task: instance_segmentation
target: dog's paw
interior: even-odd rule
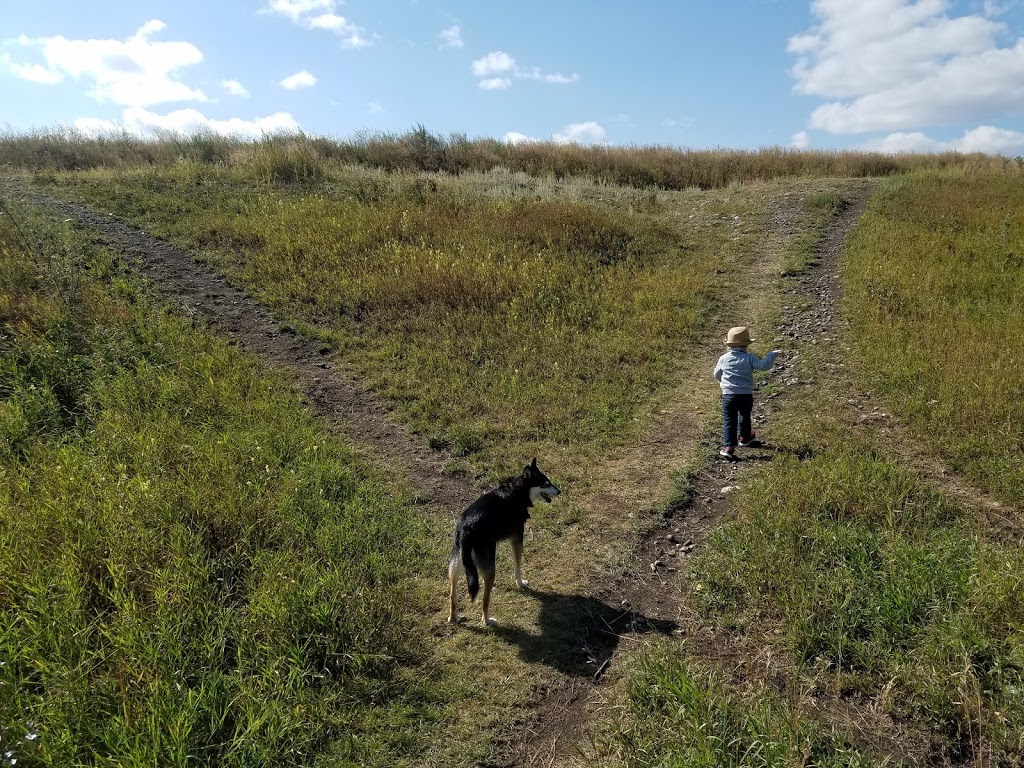
[[[529,584],[529,581],[524,579],[520,579],[517,583],[519,588],[522,589],[528,588]]]
[[[497,621],[492,617],[486,617],[482,619],[482,625],[486,627],[489,626],[497,626]]]

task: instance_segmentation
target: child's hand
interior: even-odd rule
[[[772,354],[776,355],[777,356],[782,354],[782,350],[776,349],[777,350],[772,350]]]

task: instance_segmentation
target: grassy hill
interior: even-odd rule
[[[90,140],[67,133],[3,137],[0,161],[7,164],[0,232],[0,670],[0,746],[23,765],[448,765],[500,760],[534,715],[541,688],[592,676],[577,620],[617,615],[607,590],[663,516],[697,514],[688,486],[639,488],[631,507],[607,501],[646,433],[679,407],[693,414],[671,476],[692,479],[709,470],[718,396],[709,373],[723,328],[747,322],[784,351],[795,386],[769,385],[772,439],[785,449],[745,469],[727,518],[681,571],[673,596],[684,634],[620,645],[605,689],[621,716],[594,716],[582,762],[618,765],[863,765],[904,761],[1017,765],[1024,749],[1022,548],[1021,351],[1024,225],[1018,164],[981,156],[587,148],[474,141],[415,132],[335,141],[298,136],[248,143],[208,136],[147,143],[127,136]],[[444,627],[440,595],[452,511],[427,505],[299,398],[287,377],[162,301],[107,245],[55,217],[47,196],[78,201],[182,246],[321,348],[341,372],[365,382],[424,445],[452,455],[447,471],[479,491],[535,455],[566,493],[532,520],[527,563],[553,593],[500,594],[505,634]],[[844,209],[854,180],[884,176],[842,252],[823,264],[820,239]],[[837,298],[836,316],[814,309],[824,279]],[[809,313],[799,336],[778,331],[797,310]],[[724,655],[685,634],[743,650]],[[551,605],[579,609],[551,620]]]

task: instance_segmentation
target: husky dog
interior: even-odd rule
[[[449,623],[457,620],[456,586],[461,571],[465,571],[470,599],[474,602],[479,589],[479,574],[483,575],[482,622],[485,626],[495,622],[488,615],[491,591],[495,580],[495,560],[497,543],[506,540],[512,541],[514,557],[514,576],[519,587],[524,588],[528,583],[520,576],[525,522],[530,517],[528,509],[541,499],[549,503],[561,492],[538,468],[535,457],[531,464],[525,467],[522,473],[480,497],[463,512],[458,521],[448,570],[450,586],[450,606]]]

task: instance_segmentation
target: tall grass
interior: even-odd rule
[[[403,134],[366,133],[347,138],[312,137],[303,134],[267,136],[251,141],[205,133],[145,140],[124,132],[91,137],[70,129],[0,134],[0,163],[23,169],[54,171],[151,166],[169,167],[183,161],[263,170],[279,180],[300,180],[309,174],[324,175],[332,168],[354,164],[390,171],[421,171],[449,173],[484,172],[498,168],[551,178],[584,177],[600,183],[674,190],[721,188],[731,183],[798,177],[868,177],[894,175],[921,168],[968,167],[1001,167],[1003,160],[978,154],[951,153],[910,155],[891,155],[859,151],[820,151],[770,147],[752,151],[719,149],[697,150],[662,146],[619,147],[567,145],[544,142],[515,144],[484,138],[472,140],[461,134],[440,137],[421,125]]]
[[[1023,747],[1024,701],[1018,694],[1024,684],[1024,582],[1020,579],[1024,549],[987,540],[957,507],[863,443],[853,442],[802,462],[794,458],[777,461],[739,501],[738,518],[717,532],[695,569],[701,583],[697,593],[710,613],[741,617],[740,623],[779,622],[785,643],[802,665],[817,671],[838,690],[881,695],[884,707],[921,720],[944,738],[949,755],[962,759],[987,754],[999,765],[1010,765]]]
[[[826,768],[870,766],[874,763],[847,744],[843,737],[807,719],[772,690],[759,690],[755,698],[745,699],[730,692],[728,684],[719,673],[693,668],[666,649],[658,649],[640,658],[631,673],[625,716],[598,739],[596,752],[605,764],[640,768],[644,766],[687,766],[713,768],[770,768],[786,765],[810,765]]]
[[[18,213],[22,227],[0,220],[0,710],[0,755],[20,765],[308,765],[328,749],[338,764],[395,765],[405,761],[432,717],[427,673],[409,674],[422,650],[401,622],[409,570],[422,556],[419,519],[336,438],[317,426],[283,382],[231,349],[152,303],[109,257],[68,233]]]
[[[1024,379],[1019,369],[1024,347],[1024,191],[1018,176],[995,172],[920,172],[891,182],[879,190],[853,238],[846,273],[848,312],[855,322],[853,339],[864,379],[908,421],[916,437],[992,493],[1017,506],[1024,505]]]
[[[647,398],[666,380],[674,361],[698,327],[721,278],[746,246],[726,210],[759,216],[739,194],[711,202],[700,224],[683,225],[665,216],[524,193],[502,196],[462,192],[461,184],[433,177],[407,176],[401,184],[373,173],[351,171],[338,186],[262,189],[259,195],[233,172],[185,165],[172,172],[85,173],[61,178],[70,193],[104,208],[111,206],[143,227],[199,250],[259,298],[285,314],[315,326],[407,414],[414,427],[459,455],[476,454],[502,444],[518,460],[540,441],[592,449],[620,436]]]

